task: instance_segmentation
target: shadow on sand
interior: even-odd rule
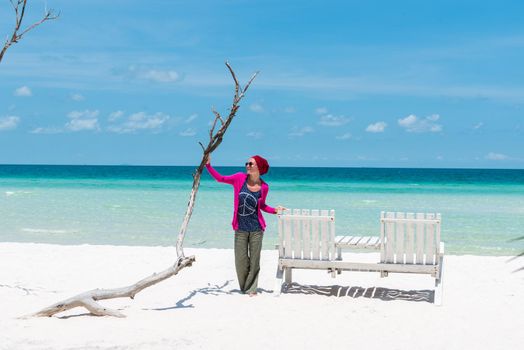
[[[227,280],[221,285],[213,285],[209,284],[205,287],[196,289],[190,292],[189,295],[181,299],[176,302],[175,306],[168,307],[164,308],[144,309],[145,310],[149,310],[162,311],[175,309],[186,308],[192,308],[195,306],[192,304],[185,304],[188,302],[194,297],[199,294],[208,295],[213,295],[215,296],[223,294],[231,294],[235,291],[230,291],[224,290],[233,280]]]
[[[295,283],[282,286],[282,293],[287,294],[313,294],[327,296],[343,297],[360,298],[358,297],[378,299],[385,301],[402,300],[416,302],[423,302],[434,303],[434,290],[407,290],[392,289],[380,287],[373,287],[365,288],[357,286],[340,286],[336,285],[330,286],[302,285]]]

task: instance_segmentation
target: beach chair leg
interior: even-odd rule
[[[273,296],[277,297],[280,296],[282,289],[282,284],[284,271],[283,270],[279,265],[277,268],[276,277],[275,288],[274,286],[275,295]]]
[[[285,283],[287,284],[291,284],[292,282],[292,268],[286,267],[285,270]]]
[[[337,247],[337,260],[341,261],[342,259],[342,249],[339,247]]]
[[[434,302],[435,306],[442,306],[443,290],[443,256],[440,257],[439,268],[439,272],[435,280],[435,291]]]
[[[441,306],[442,304],[442,281],[440,281],[436,279],[435,282],[434,306]]]

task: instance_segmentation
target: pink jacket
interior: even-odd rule
[[[233,185],[234,189],[234,214],[232,222],[232,226],[234,230],[238,230],[238,221],[237,217],[239,196],[240,191],[248,176],[246,173],[238,173],[228,176],[223,176],[216,171],[210,164],[206,164],[206,168],[211,175],[216,181]],[[261,228],[265,231],[266,224],[262,214],[262,210],[268,213],[275,214],[277,213],[276,209],[266,204],[265,201],[270,187],[261,179],[261,195],[258,201],[258,217]]]

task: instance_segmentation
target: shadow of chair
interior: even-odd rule
[[[357,298],[361,297],[366,298],[379,299],[384,301],[401,300],[416,302],[423,302],[434,303],[434,290],[409,290],[392,289],[380,287],[370,287],[366,288],[357,286],[343,286],[335,285],[329,286],[303,285],[296,283],[292,283],[290,284],[285,284],[282,288],[282,293],[287,294],[299,294],[316,295]]]

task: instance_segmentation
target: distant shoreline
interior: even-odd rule
[[[44,246],[73,247],[92,247],[94,248],[99,247],[106,248],[110,247],[140,249],[138,248],[152,249],[156,248],[163,249],[167,249],[174,248],[173,252],[176,256],[176,242],[171,245],[148,245],[116,244],[106,244],[84,243],[73,244],[67,243],[30,242],[14,241],[0,241],[0,245],[3,244],[11,245]],[[464,254],[450,253],[446,253],[447,256],[464,257],[488,257],[512,259],[516,257],[514,256],[506,254],[501,255],[487,254],[476,254],[468,253]],[[223,247],[200,247],[192,245],[188,245],[183,249],[192,250],[197,250],[210,251],[214,250],[229,251],[233,254],[233,245],[231,248]],[[367,251],[360,250],[350,251],[347,253],[359,255],[376,255],[376,253]],[[276,249],[269,249],[263,248],[262,250],[266,252],[276,252]],[[524,257],[522,260],[522,265],[524,265]]]

